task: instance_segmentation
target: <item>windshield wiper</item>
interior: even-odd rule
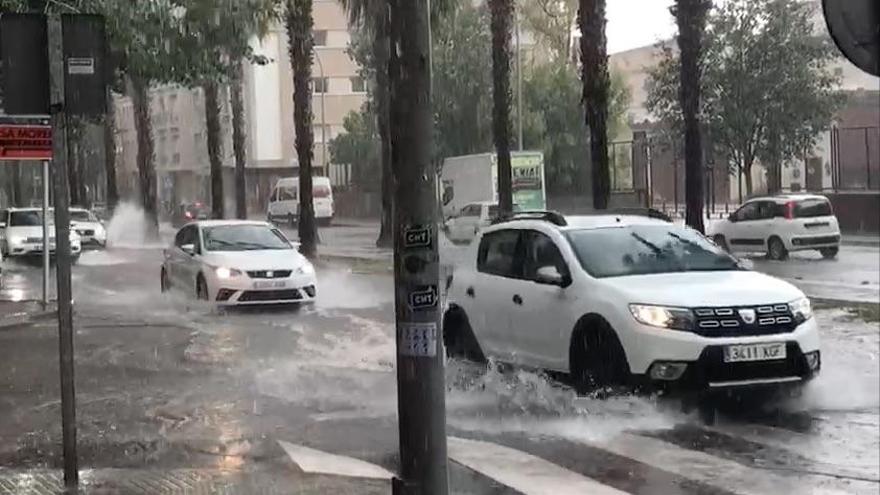
[[[646,239],[635,232],[631,232],[630,235],[646,246],[657,256],[661,256],[664,252],[663,249],[652,243]]]

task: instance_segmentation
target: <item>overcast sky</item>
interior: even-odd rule
[[[646,45],[653,44],[662,39],[670,38],[676,33],[675,22],[668,9],[673,2],[669,0],[608,0],[606,4],[606,13],[608,21],[606,28],[607,44],[608,53],[614,53]]]

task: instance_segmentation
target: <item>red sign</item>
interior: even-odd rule
[[[0,160],[52,160],[52,127],[47,125],[0,124]]]

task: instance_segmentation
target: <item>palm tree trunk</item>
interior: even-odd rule
[[[152,133],[151,113],[147,82],[136,78],[128,77],[128,91],[133,103],[135,125],[138,143],[137,160],[140,198],[147,220],[147,236],[153,238],[158,238],[158,214],[156,190],[157,186],[154,156],[154,143]]]
[[[489,5],[491,12],[492,57],[493,63],[492,71],[493,83],[493,133],[497,158],[497,170],[499,209],[502,214],[512,212],[512,181],[510,147],[510,42],[513,13],[513,5],[512,0],[490,0]]]
[[[685,137],[685,180],[686,224],[701,233],[705,232],[703,217],[703,183],[704,169],[702,161],[702,146],[699,116],[701,71],[700,67],[701,47],[707,12],[711,2],[706,0],[676,0],[674,11],[679,31],[678,42],[681,60],[680,77],[680,102],[683,116]]]
[[[295,146],[299,163],[299,189],[300,197],[298,230],[302,254],[311,259],[317,256],[317,232],[313,202],[312,168],[313,148],[312,111],[311,107],[312,93],[310,86],[313,44],[312,31],[313,26],[312,11],[312,0],[286,0],[286,26],[289,43],[288,49],[294,76],[294,106]]]
[[[105,115],[103,124],[104,138],[104,163],[106,187],[106,204],[108,211],[112,214],[118,202],[119,196],[117,187],[116,166],[116,144],[115,135],[116,131],[115,122],[115,105],[111,90],[108,88],[106,91],[106,106],[107,110]]]
[[[244,107],[242,91],[243,67],[243,61],[239,60],[233,65],[231,82],[232,142],[235,159],[235,193],[236,217],[240,219],[247,219],[246,189],[246,136],[244,126]]]
[[[598,210],[607,209],[610,198],[610,175],[608,151],[607,124],[610,81],[607,64],[607,53],[605,31],[605,0],[579,0],[578,24],[581,33],[580,46],[581,69],[583,85],[582,99],[585,107],[585,119],[590,132],[591,170],[593,201],[593,207]]]
[[[393,177],[391,151],[390,126],[390,112],[389,107],[390,99],[389,76],[388,69],[390,46],[390,29],[387,9],[383,1],[382,8],[378,8],[373,14],[373,52],[376,70],[376,80],[375,95],[377,111],[377,124],[381,147],[381,200],[382,210],[379,236],[376,242],[377,247],[393,247]]]
[[[203,84],[206,123],[207,147],[210,165],[211,198],[212,218],[219,219],[224,218],[224,198],[222,168],[222,150],[219,100],[218,99],[218,87],[215,82],[210,81]]]

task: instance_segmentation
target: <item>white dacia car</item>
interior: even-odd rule
[[[739,261],[694,230],[654,218],[631,215],[605,215],[565,217],[553,212],[518,213],[479,232],[467,257],[467,265],[457,268],[448,282],[448,303],[444,318],[444,343],[450,356],[499,361],[570,374],[578,389],[636,384],[702,393],[803,384],[818,373],[821,365],[819,334],[809,301],[801,291],[785,281],[743,268]]]

